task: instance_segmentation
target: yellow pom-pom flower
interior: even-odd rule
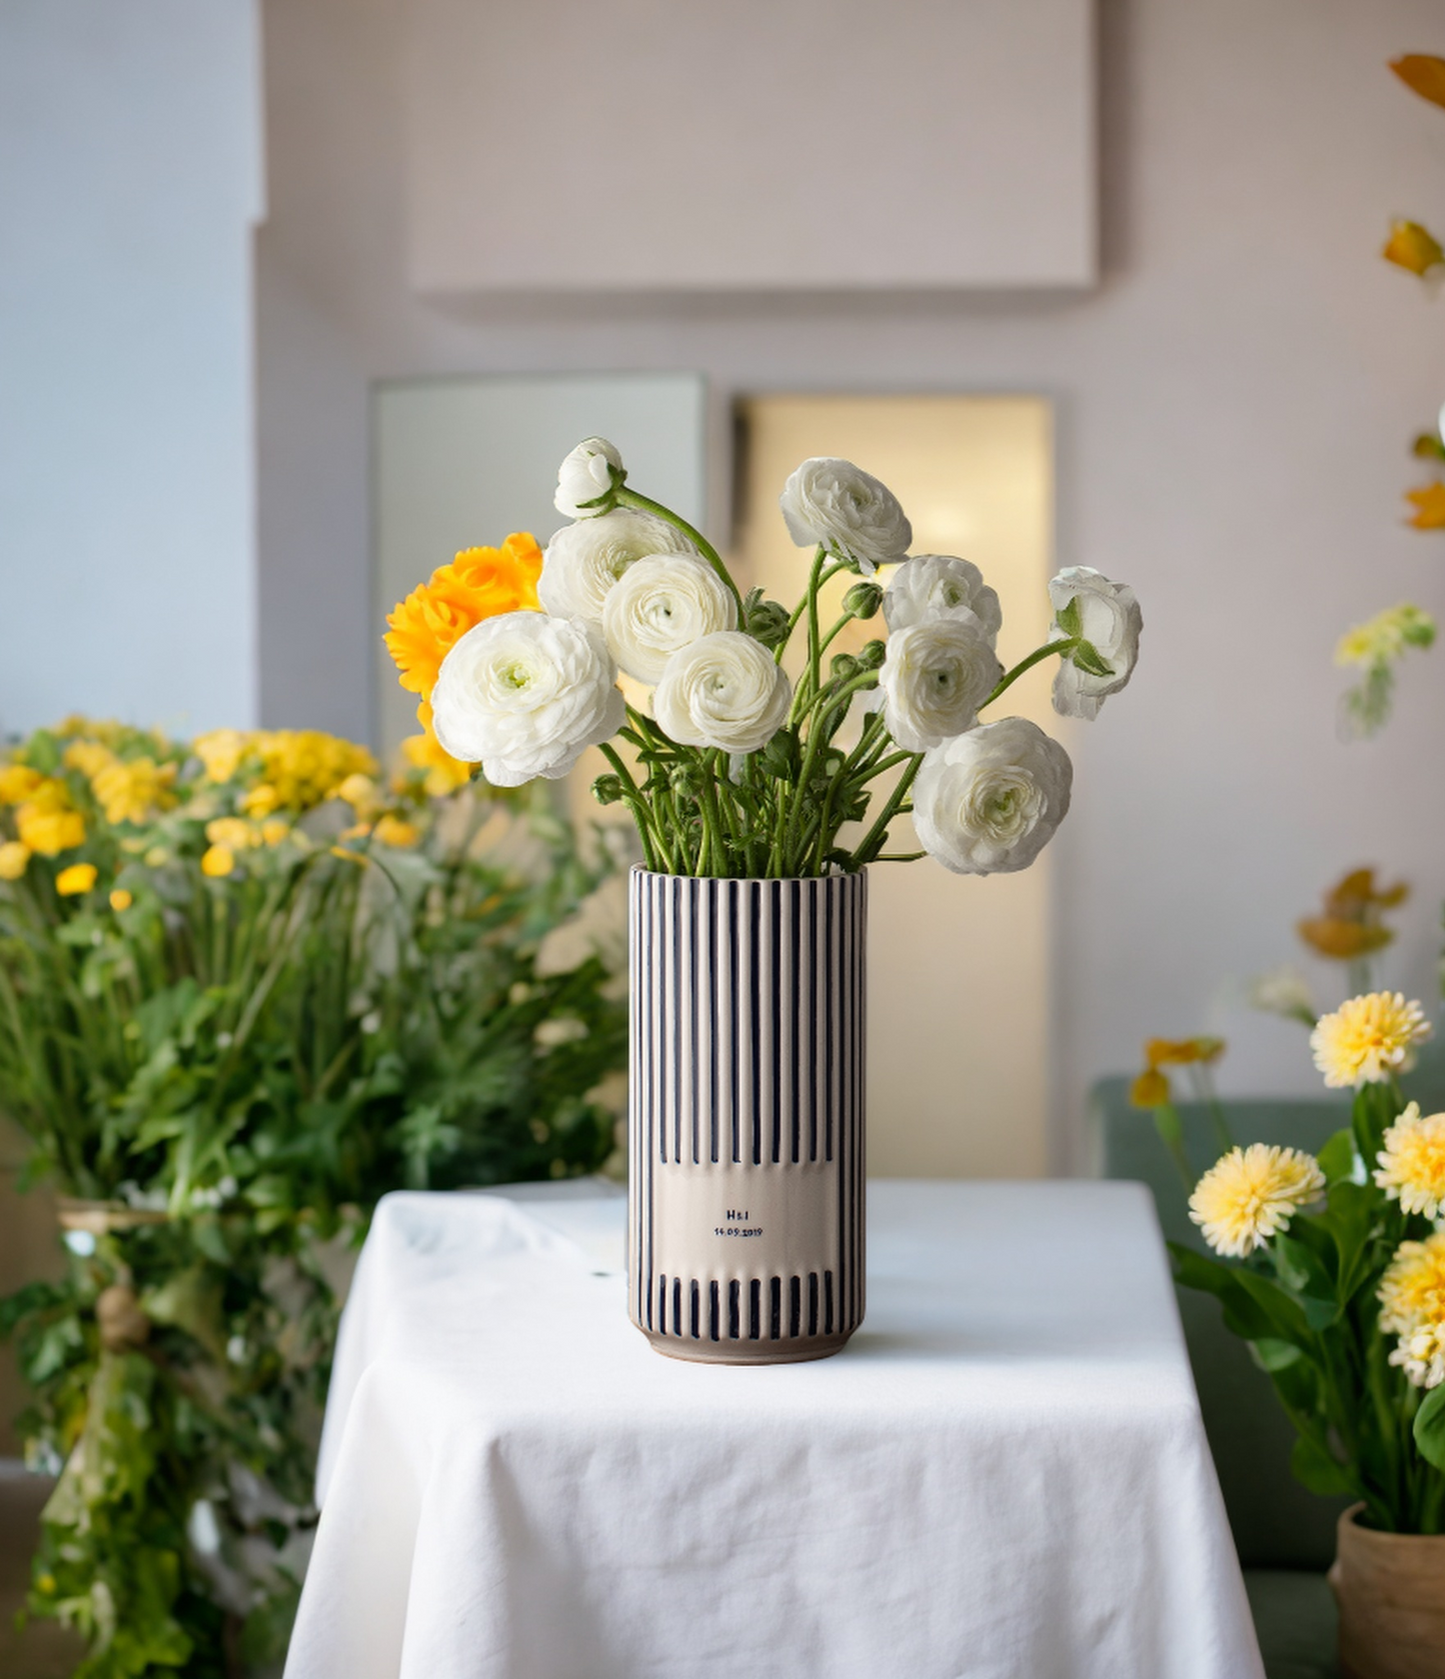
[[[1271,1237],[1286,1229],[1295,1212],[1323,1195],[1326,1180],[1315,1158],[1301,1151],[1258,1143],[1233,1150],[1200,1179],[1189,1201],[1190,1219],[1199,1226],[1209,1247],[1226,1256],[1243,1257],[1266,1243]]]
[[[210,781],[219,784],[230,781],[236,774],[251,746],[252,736],[233,729],[218,729],[199,736],[193,743],[193,749],[200,760]]]
[[[120,913],[131,907],[134,901],[133,895],[129,890],[122,888],[115,888],[109,895],[109,902],[113,911]]]
[[[1310,1037],[1315,1063],[1329,1088],[1344,1088],[1387,1081],[1395,1072],[1408,1070],[1414,1064],[1414,1047],[1429,1038],[1432,1032],[1418,1002],[1407,1002],[1402,993],[1377,992],[1355,997],[1320,1019]]]
[[[1408,1241],[1401,1244],[1383,1277],[1377,1294],[1382,1308],[1380,1322],[1382,1330],[1399,1336],[1398,1346],[1390,1355],[1390,1363],[1403,1368],[1413,1385],[1432,1388],[1445,1380],[1445,1232],[1438,1232],[1422,1242]]]
[[[231,849],[224,845],[212,844],[203,855],[201,859],[201,867],[203,874],[210,878],[223,878],[231,874],[236,865],[235,856]]]
[[[11,841],[0,844],[0,880],[12,881],[21,878],[25,873],[31,854],[29,847],[17,841]]]
[[[85,825],[82,815],[72,807],[68,793],[63,783],[52,779],[39,784],[16,812],[16,823],[19,840],[32,851],[46,857],[52,857],[82,844],[85,837]]]
[[[1445,1112],[1422,1117],[1418,1103],[1411,1102],[1384,1134],[1382,1151],[1377,1155],[1378,1168],[1374,1173],[1374,1182],[1407,1213],[1418,1213],[1435,1220],[1445,1205]]]
[[[125,822],[142,823],[175,801],[170,789],[176,774],[175,764],[158,765],[149,756],[126,761],[114,759],[102,766],[92,777],[92,789],[102,808],[107,821],[113,825]]]
[[[0,804],[8,805],[21,803],[31,796],[45,779],[39,772],[27,765],[19,764],[8,764],[0,768]]]
[[[56,879],[56,890],[60,896],[73,896],[87,893],[94,887],[98,873],[97,867],[89,863],[79,863],[70,866],[60,872]]]
[[[208,822],[204,833],[213,846],[223,847],[233,852],[242,851],[258,843],[260,838],[258,830],[245,820],[237,817],[221,817]]]
[[[463,634],[483,620],[506,612],[540,609],[536,586],[541,573],[543,556],[534,538],[526,533],[512,533],[500,548],[472,548],[457,554],[452,564],[436,569],[427,583],[418,587],[389,615],[385,644],[398,668],[401,686],[429,699],[443,659]]]

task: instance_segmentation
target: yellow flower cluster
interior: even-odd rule
[[[1412,604],[1406,603],[1386,610],[1347,631],[1336,645],[1335,661],[1338,665],[1365,667],[1390,664],[1403,657],[1409,647],[1428,648],[1435,640],[1436,626],[1430,615]]]
[[[1319,1198],[1325,1190],[1325,1177],[1312,1155],[1292,1149],[1258,1143],[1231,1151],[1200,1179],[1189,1201],[1190,1219],[1199,1226],[1208,1245],[1221,1255],[1243,1257],[1266,1243],[1272,1236],[1286,1229],[1295,1212]]]
[[[1380,1328],[1399,1337],[1397,1348],[1390,1355],[1390,1363],[1404,1368],[1407,1378],[1418,1387],[1435,1387],[1445,1380],[1445,1232],[1437,1232],[1422,1242],[1402,1242],[1382,1280],[1377,1296],[1382,1306]]]
[[[1310,1036],[1315,1063],[1329,1088],[1349,1088],[1365,1083],[1381,1083],[1414,1064],[1414,1048],[1433,1034],[1417,1001],[1406,1002],[1402,993],[1377,992],[1351,998],[1336,1011],[1321,1018]]]
[[[280,810],[302,813],[336,794],[351,775],[374,776],[378,766],[368,749],[324,732],[311,730],[241,731],[225,729],[205,733],[194,742],[194,750],[212,784],[227,784],[244,773],[255,778],[241,802],[248,815],[263,819]]]
[[[1412,1101],[1385,1133],[1382,1150],[1377,1156],[1378,1168],[1374,1173],[1374,1182],[1392,1199],[1398,1200],[1403,1211],[1436,1219],[1445,1205],[1445,1112],[1422,1117],[1418,1103]]]
[[[85,837],[84,817],[74,808],[66,785],[57,779],[44,779],[16,810],[15,822],[19,841],[32,853],[52,857],[83,844]]]

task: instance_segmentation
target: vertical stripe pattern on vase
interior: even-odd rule
[[[863,1316],[866,876],[734,881],[660,875],[636,868],[630,883],[631,971],[629,1293],[633,1322],[669,1353],[723,1361],[767,1362],[837,1349]]]

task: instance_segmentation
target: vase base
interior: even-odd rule
[[[716,1342],[654,1333],[643,1329],[642,1333],[657,1353],[681,1361],[731,1365],[770,1365],[819,1360],[835,1355],[842,1350],[850,1338],[852,1331],[807,1337],[792,1341]]]

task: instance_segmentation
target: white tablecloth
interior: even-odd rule
[[[399,1194],[382,1201],[345,1311],[318,1478],[322,1513],[286,1679],[1082,1679],[1260,1679],[1262,1669],[1185,1355],[1153,1211],[1142,1187],[1112,1183],[953,1184],[881,1182],[870,1185],[868,1319],[841,1356],[773,1368],[704,1367],[659,1357],[626,1320],[622,1200],[512,1201],[494,1196]]]

